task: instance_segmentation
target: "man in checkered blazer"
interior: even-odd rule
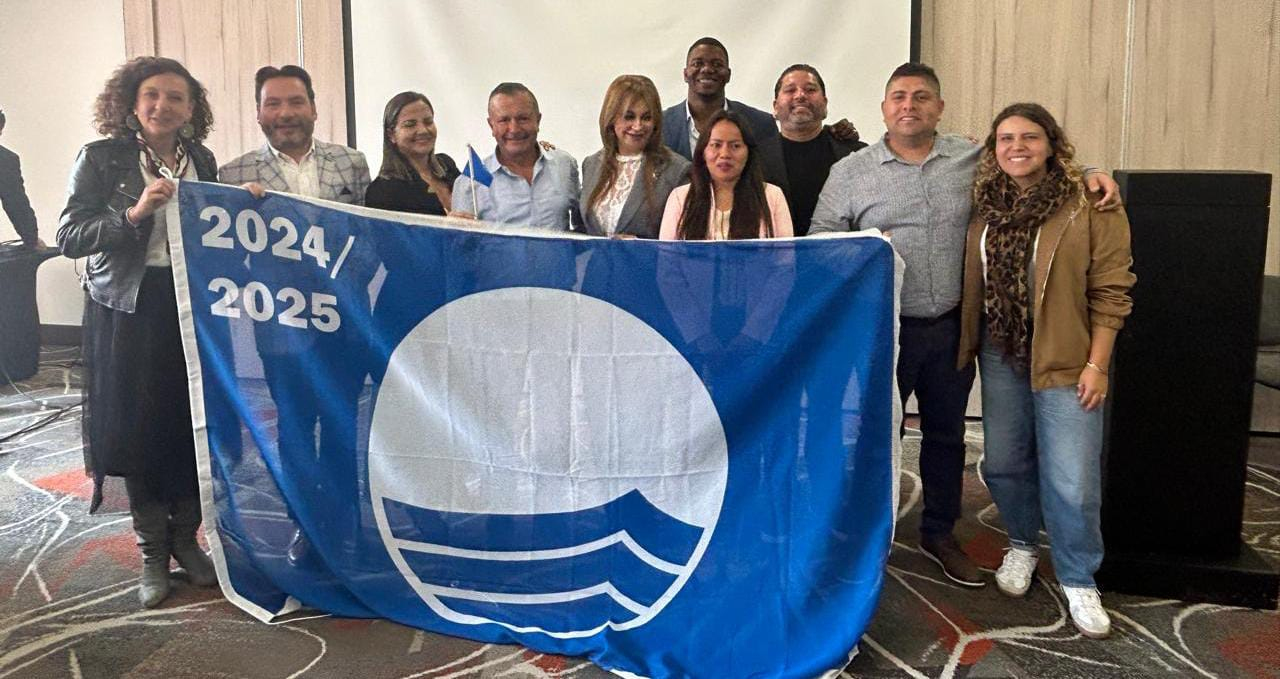
[[[277,434],[281,472],[302,492],[314,497],[353,497],[355,492],[358,406],[368,372],[368,341],[355,324],[347,324],[331,334],[266,322],[253,324],[255,346],[277,414]],[[258,122],[267,138],[267,144],[220,167],[219,181],[244,187],[261,199],[267,189],[362,206],[370,177],[367,160],[360,151],[312,138],[317,114],[311,78],[303,68],[291,65],[280,68],[265,66],[255,76]],[[284,554],[296,567],[314,567],[320,561],[311,544],[323,535],[342,544],[352,543],[357,527],[316,521],[306,525],[289,509],[296,528]],[[255,267],[251,260],[245,274],[275,290],[288,287],[306,294],[321,289],[328,277],[317,267]],[[378,258],[369,238],[358,238],[341,272],[354,290],[365,290],[378,266]],[[370,302],[367,296],[356,294],[341,299],[343,314],[367,318]],[[332,473],[318,476],[313,465],[299,463],[320,458]],[[316,357],[343,356],[343,361],[324,363]],[[317,382],[326,386],[322,394],[310,386]]]
[[[267,66],[259,69],[255,77],[255,94],[258,122],[267,138],[267,143],[260,148],[237,158],[220,168],[219,179],[222,183],[239,185],[256,184],[261,188],[352,204],[363,204],[370,176],[367,160],[361,152],[341,145],[315,140],[313,134],[317,113],[310,75],[301,67],[288,65],[281,68]]]

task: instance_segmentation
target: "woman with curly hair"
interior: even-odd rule
[[[213,564],[195,542],[201,518],[185,363],[179,329],[164,208],[176,192],[175,179],[215,181],[217,167],[213,154],[201,144],[213,124],[205,90],[180,62],[165,58],[141,57],[129,61],[114,72],[95,102],[94,125],[107,138],[84,145],[72,170],[68,202],[62,214],[56,239],[64,256],[90,258],[83,279],[86,295],[83,323],[86,395],[82,426],[86,466],[96,485],[90,512],[101,504],[103,476],[124,476],[134,530],[144,560],[139,599],[147,609],[157,605],[168,595],[170,555],[178,561],[194,584],[208,586],[217,583]]]
[[[700,137],[693,155],[690,185],[678,187],[669,195],[660,230],[660,240],[715,240],[793,237],[793,228],[785,196],[779,187],[764,182],[757,143],[744,119],[734,112],[717,111],[708,122],[707,132]]]
[[[417,92],[406,91],[393,96],[384,107],[383,157],[378,176],[367,188],[364,204],[369,207],[414,213],[444,216],[451,208],[452,185],[460,173],[452,158],[435,150],[437,134],[433,107],[425,95]]]
[[[583,160],[582,204],[586,229],[590,235],[628,237],[657,238],[664,205],[672,189],[686,180],[690,163],[661,143],[662,107],[656,87],[649,78],[641,75],[621,75],[614,80],[606,91],[599,118],[599,129],[603,148]]]
[[[1038,562],[1038,536],[1043,522],[1052,545],[1053,566],[1075,626],[1087,637],[1102,638],[1110,634],[1110,620],[1095,587],[1094,575],[1102,560],[1100,464],[1104,404],[1108,388],[1108,369],[1116,336],[1131,308],[1132,275],[1128,223],[1123,211],[1097,211],[1098,195],[1089,195],[1066,134],[1048,111],[1033,102],[1009,105],[995,117],[982,152],[973,190],[973,213],[967,232],[959,366],[966,367],[976,356],[980,366],[985,446],[980,469],[1008,532],[1010,545],[995,578],[1001,592],[1019,598],[1027,593]]]

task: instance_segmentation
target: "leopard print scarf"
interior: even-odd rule
[[[985,249],[987,264],[984,298],[988,333],[1005,356],[1024,369],[1029,368],[1032,321],[1031,313],[1034,285],[1027,274],[1033,251],[1032,245],[1038,230],[1066,201],[1077,188],[1057,163],[1052,163],[1046,177],[1024,192],[1004,172],[997,172],[992,180],[979,188],[977,206],[980,217],[987,226]]]

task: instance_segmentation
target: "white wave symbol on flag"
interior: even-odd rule
[[[368,475],[374,515],[385,548],[405,581],[435,614],[456,625],[498,624],[516,632],[539,632],[565,639],[639,627],[654,619],[688,582],[711,541],[725,496],[729,455],[723,425],[707,387],[681,352],[647,322],[611,303],[575,292],[540,288],[506,288],[469,294],[434,310],[397,344],[378,392],[369,432]]]
[[[383,501],[394,544],[418,580],[455,613],[513,625],[534,625],[546,631],[593,628],[609,623],[624,623],[643,615],[671,589],[693,556],[704,530],[670,517],[647,501],[639,491],[634,490],[609,503],[580,511],[537,515],[479,515],[431,510],[388,499]]]

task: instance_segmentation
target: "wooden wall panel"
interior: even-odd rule
[[[155,47],[156,38],[154,20],[154,5],[153,0],[123,0],[123,4],[126,56],[130,59],[140,56],[152,55],[156,54]]]
[[[303,0],[300,14],[297,0],[124,0],[127,52],[131,57],[147,53],[180,59],[207,88],[216,123],[207,143],[222,163],[265,142],[257,125],[253,81],[254,72],[263,65],[301,64],[312,73],[318,100],[317,138],[345,143],[345,95],[340,2],[336,0]]]
[[[946,104],[942,128],[984,139],[993,116],[1010,102],[1035,101],[1049,109],[1068,132],[1084,162],[1110,168],[1120,161],[1126,20],[1124,4],[1107,0],[1071,0],[1067,2],[1047,2],[1040,0],[1009,0],[979,3],[939,0],[926,4],[925,22],[928,26],[922,37],[922,59],[938,71]]]
[[[227,160],[265,143],[262,134],[256,123],[256,107],[254,94],[253,77],[260,66],[292,64],[298,61],[298,34],[295,3],[290,0],[254,0],[250,2],[217,2],[210,5],[220,5],[219,17],[207,30],[221,33],[219,42],[205,45],[210,68],[219,82],[216,106],[220,121],[219,156]]]
[[[302,0],[302,50],[304,63],[312,77],[317,96],[318,116],[316,134],[322,139],[336,143],[347,144],[344,47],[341,2],[337,0]],[[377,168],[371,168],[376,175]]]
[[[1269,274],[1280,274],[1280,0],[1239,0],[1219,3],[1160,0],[1001,0],[983,3],[964,0],[922,0],[921,56],[938,70],[946,103],[942,129],[982,137],[993,115],[1012,100],[1034,100],[1046,105],[1062,122],[1083,160],[1106,168],[1159,169],[1251,169],[1273,174],[1272,214],[1266,267]]]
[[[1237,169],[1265,171],[1273,175],[1267,266],[1268,274],[1280,274],[1280,43],[1280,0],[1237,0],[1226,3],[1182,3],[1142,0],[1136,2],[1128,166],[1153,169]]]

